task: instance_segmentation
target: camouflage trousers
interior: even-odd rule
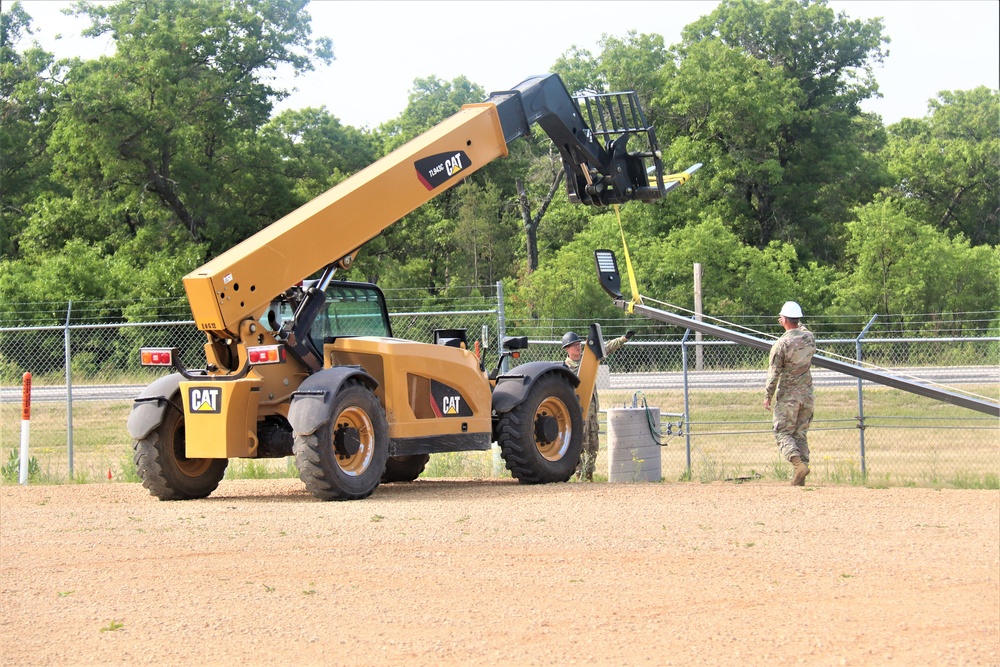
[[[780,453],[785,459],[790,461],[793,456],[799,456],[803,462],[808,464],[810,459],[810,452],[807,440],[807,432],[812,420],[814,408],[813,396],[811,391],[806,394],[777,396],[773,409],[773,428]]]
[[[599,447],[599,434],[598,411],[596,400],[592,400],[583,431],[583,445],[581,453],[581,460],[576,471],[577,478],[592,481]]]

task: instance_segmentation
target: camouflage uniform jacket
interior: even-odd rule
[[[810,394],[812,389],[812,380],[810,370],[811,360],[816,350],[815,337],[805,326],[800,324],[798,328],[787,331],[771,347],[769,358],[769,367],[766,384],[766,398],[770,400],[778,389],[782,395],[793,393],[800,395]]]
[[[626,344],[627,340],[624,335],[605,343],[605,351],[606,357],[612,353],[620,349]],[[580,365],[580,361],[574,361],[568,357],[564,360],[564,365],[578,375]],[[598,404],[596,382],[594,392],[591,402],[591,412],[596,413]]]

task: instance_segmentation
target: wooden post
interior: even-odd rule
[[[694,263],[694,291],[695,319],[699,322],[703,320],[702,307],[702,282],[703,268],[701,263]],[[696,332],[696,359],[695,370],[699,371],[703,370],[703,348],[700,344],[704,335],[700,332]]]

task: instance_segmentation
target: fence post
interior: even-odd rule
[[[503,341],[506,335],[505,316],[505,306],[504,302],[502,281],[497,281],[496,285],[497,293],[497,325],[498,329],[497,344],[498,356],[502,359],[501,368],[501,373],[507,373],[509,369],[508,359],[503,356]]]
[[[687,341],[692,330],[687,329],[681,341],[683,386],[684,426],[686,446],[686,472],[689,479],[692,477],[691,461],[691,432],[689,408],[688,364]]]
[[[71,363],[71,346],[70,325],[72,301],[70,300],[67,307],[67,312],[64,330],[64,347],[67,402],[66,421],[67,419],[67,443],[68,473],[72,480],[74,469],[73,430],[72,380]]]
[[[863,396],[863,382],[861,378],[857,378],[858,396],[858,423],[859,433],[860,455],[862,479],[867,479],[865,441],[864,405]],[[859,367],[862,362],[862,340],[871,327],[879,315],[875,314],[856,339],[856,360]]]

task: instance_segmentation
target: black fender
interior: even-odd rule
[[[533,383],[545,374],[554,373],[564,376],[575,389],[581,382],[574,372],[561,363],[540,361],[536,361],[517,366],[508,373],[498,377],[496,386],[492,395],[492,407],[494,415],[498,415],[508,412],[524,401]]]
[[[134,401],[132,410],[127,420],[127,429],[131,437],[135,440],[142,440],[163,423],[167,411],[175,409],[182,410],[182,406],[178,403],[172,403],[171,399],[179,392],[179,383],[185,379],[180,373],[175,373],[159,378],[145,387]]]
[[[359,366],[339,366],[322,370],[308,377],[292,395],[287,418],[295,435],[310,435],[329,421],[332,402],[341,386],[349,379],[358,379],[374,391],[379,383]]]

